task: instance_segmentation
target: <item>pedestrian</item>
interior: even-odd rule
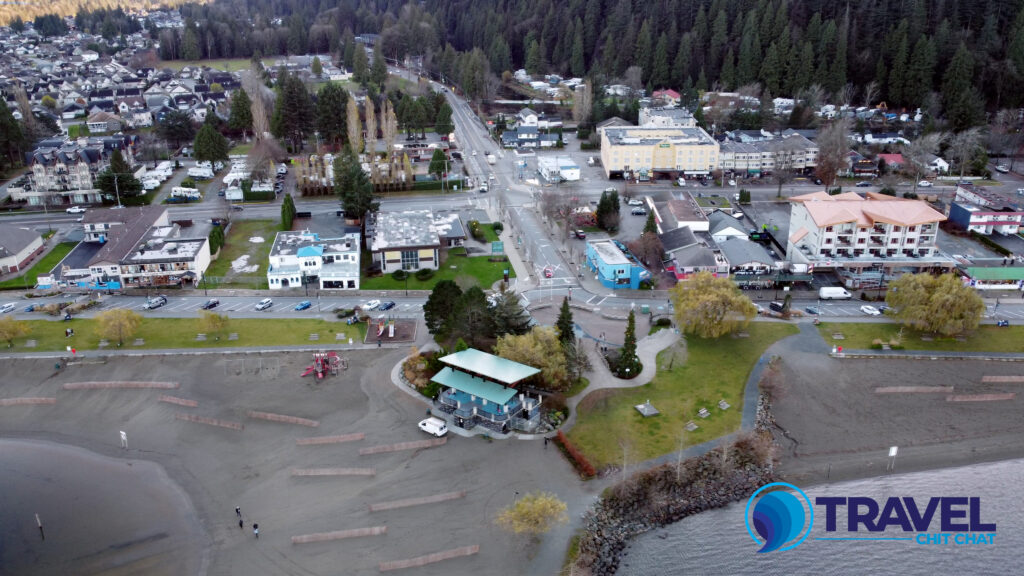
[[[244,523],[242,519],[240,517],[238,521],[238,522],[240,529],[244,529]]]
[[[241,519],[241,516],[240,507],[236,506],[235,510],[237,518]]]
[[[253,526],[254,535],[257,540],[259,537],[259,527],[258,523],[254,523]]]
[[[545,435],[544,440],[544,447],[546,450],[548,443],[549,439]]]
[[[378,344],[378,348],[381,348],[381,344],[382,342],[380,338],[378,338],[377,343]]]

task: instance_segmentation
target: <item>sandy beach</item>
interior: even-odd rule
[[[406,351],[344,352],[350,369],[321,381],[298,376],[312,362],[309,353],[276,354],[151,356],[85,359],[55,373],[52,360],[2,360],[0,398],[51,397],[55,404],[0,406],[0,438],[15,442],[0,444],[0,481],[5,486],[0,541],[0,574],[167,574],[182,575],[380,574],[379,564],[477,545],[477,553],[415,568],[417,574],[485,573],[490,574],[553,573],[561,562],[569,533],[557,532],[537,550],[497,528],[492,521],[499,510],[531,490],[549,490],[568,502],[571,516],[579,517],[598,488],[582,483],[559,452],[538,442],[481,440],[449,434],[446,445],[365,455],[359,449],[429,439],[416,426],[427,405],[391,384],[390,370]],[[174,389],[67,390],[63,385],[84,382],[157,382],[174,384]],[[383,534],[294,545],[293,536],[385,526]],[[450,493],[459,496],[442,502],[371,512],[370,505]],[[293,476],[293,470],[315,468],[371,469],[372,475],[307,477]],[[359,440],[321,445],[299,445],[298,439],[362,434]],[[269,421],[251,416],[252,410],[304,419],[304,424]],[[239,425],[238,429],[179,419],[179,415]],[[41,542],[33,516],[38,511],[46,528],[46,542]],[[161,394],[197,403],[194,407],[160,401]],[[240,505],[246,529],[240,531],[234,508]],[[120,430],[127,432],[129,449],[120,448]],[[253,521],[261,525],[258,542],[250,531]]]

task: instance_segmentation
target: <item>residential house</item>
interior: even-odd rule
[[[728,262],[714,244],[707,232],[694,232],[688,225],[677,228],[671,229],[659,234],[659,238],[665,251],[664,266],[667,272],[674,275],[677,281],[687,280],[694,274],[704,271],[717,275],[722,274],[728,274]]]
[[[333,289],[358,290],[360,285],[360,245],[358,232],[328,233],[323,236],[307,229],[300,232],[283,231],[276,234],[270,253],[267,274],[269,289],[276,290],[301,287],[310,283],[317,283],[320,289],[329,290]]]
[[[948,173],[950,167],[949,163],[939,156],[930,153],[928,156],[927,166],[932,173],[939,175]]]
[[[536,112],[529,108],[523,108],[517,113],[516,118],[517,126],[531,126],[536,127],[538,126],[539,116]]]
[[[640,289],[640,283],[651,278],[650,273],[619,243],[613,240],[593,240],[586,243],[586,261],[588,269],[596,274],[596,278],[603,286],[613,289]]]
[[[100,134],[110,132],[117,132],[121,130],[121,119],[114,114],[104,111],[93,112],[87,119],[86,125],[90,133],[95,134]]]
[[[758,130],[734,130],[730,132],[727,132],[727,136],[732,140],[743,143],[764,142],[772,140],[776,137],[774,134],[764,129]]]
[[[516,131],[517,137],[517,147],[534,148],[538,147],[539,143],[539,134],[537,126],[533,125],[524,125],[517,127]]]
[[[740,238],[744,239],[748,238],[748,229],[736,218],[721,210],[716,210],[708,214],[709,231],[708,231],[715,243],[720,244],[729,238]]]
[[[731,237],[717,243],[719,248],[729,264],[730,270],[733,274],[740,272],[761,275],[768,275],[778,266],[778,262],[773,258],[762,244],[738,237]]]
[[[41,235],[33,229],[4,224],[0,224],[0,274],[7,274],[24,270],[36,256],[43,252],[44,246]],[[27,279],[34,283],[35,278]]]
[[[901,171],[905,164],[905,162],[903,155],[899,153],[893,154],[880,154],[877,155],[879,160],[884,160],[887,168],[891,171]]]
[[[909,144],[908,140],[902,137],[899,133],[893,132],[883,132],[881,133],[868,133],[863,136],[863,142],[867,144],[894,144],[898,143],[905,144]]]
[[[678,106],[681,100],[681,96],[677,91],[670,89],[666,89],[662,90],[655,90],[652,94],[652,100],[663,102],[663,105],[670,106]],[[640,124],[643,124],[642,120]]]

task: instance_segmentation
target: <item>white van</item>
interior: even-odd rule
[[[434,436],[439,437],[443,436],[448,432],[445,420],[435,417],[430,417],[419,422],[419,428],[424,431]]]
[[[848,299],[852,299],[852,294],[843,288],[839,287],[822,287],[819,291],[819,298],[823,300]]]
[[[0,313],[8,313],[14,311],[16,307],[16,303],[8,303],[0,307]]]

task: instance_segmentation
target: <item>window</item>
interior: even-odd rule
[[[901,226],[893,226],[893,232],[899,232],[903,229],[902,228]]]
[[[824,242],[824,244],[830,244],[832,243],[832,239],[830,238],[826,238]]]
[[[897,238],[892,238],[889,243],[894,245],[899,243],[899,239]]]
[[[908,229],[909,232],[915,232],[917,227],[915,226],[909,226]]]
[[[857,244],[865,244],[866,240],[864,238],[860,238],[857,240]]]
[[[825,230],[825,232],[831,232],[833,231],[833,227],[831,226],[827,226]]]
[[[914,244],[914,240],[913,238],[909,238],[906,240],[906,244],[911,245],[909,244]]]
[[[411,250],[407,251],[402,251],[401,256],[401,265],[403,270],[416,270],[419,266],[419,261],[418,252],[415,250]]]

